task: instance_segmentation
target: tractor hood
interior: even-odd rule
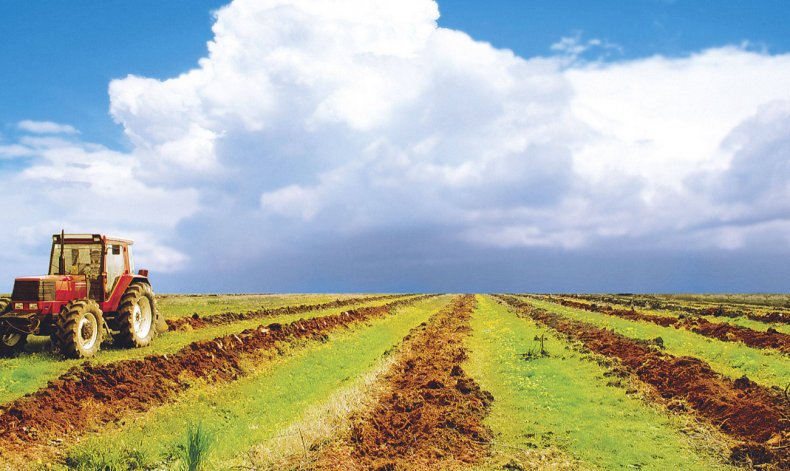
[[[35,276],[16,278],[11,299],[15,301],[53,301],[57,299],[59,292],[69,292],[73,290],[81,288],[85,290],[85,275],[45,275],[43,276]]]

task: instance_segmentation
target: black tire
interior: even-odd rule
[[[27,341],[27,334],[21,333],[12,328],[11,326],[0,322],[0,357],[12,357],[17,355],[23,351]],[[9,298],[4,297],[0,299],[0,314],[5,313],[10,303]]]
[[[115,321],[119,332],[113,338],[122,346],[137,348],[149,345],[157,334],[157,321],[158,313],[156,309],[154,294],[149,284],[140,282],[133,282],[129,286],[121,299]]]
[[[71,358],[86,358],[91,357],[99,351],[103,336],[104,324],[102,313],[97,303],[92,300],[75,300],[67,304],[60,316],[55,319],[55,339],[62,355]]]

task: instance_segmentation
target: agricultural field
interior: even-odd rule
[[[742,296],[459,294],[325,295],[245,295],[159,296],[156,301],[170,328],[147,347],[129,350],[106,345],[90,360],[65,360],[52,352],[46,339],[31,341],[21,355],[0,360],[0,469],[134,470],[139,469],[237,470],[300,469],[338,470],[457,469],[481,470],[586,469],[790,469],[790,320],[785,296]]]

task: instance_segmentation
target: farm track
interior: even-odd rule
[[[384,378],[382,393],[370,410],[352,417],[350,434],[340,444],[326,448],[313,469],[435,469],[478,464],[488,453],[491,432],[483,423],[494,397],[484,391],[459,366],[467,358],[461,339],[470,332],[469,321],[476,304],[475,297],[467,295],[455,301],[435,315],[419,334],[410,339],[408,349]]]
[[[244,361],[259,352],[277,349],[280,344],[302,340],[320,340],[326,338],[328,332],[358,324],[366,320],[392,314],[396,308],[415,303],[435,295],[424,295],[391,302],[382,306],[368,307],[306,320],[302,319],[288,324],[273,324],[209,340],[194,342],[173,354],[149,356],[141,360],[126,360],[100,365],[87,364],[73,369],[36,392],[0,407],[0,463],[4,460],[20,465],[32,458],[52,456],[61,442],[71,440],[89,429],[117,421],[132,412],[143,412],[174,398],[196,379],[212,383],[231,381],[245,375]]]
[[[682,410],[687,406],[742,444],[733,448],[731,458],[734,463],[750,463],[756,465],[772,465],[780,469],[790,469],[790,456],[787,452],[790,441],[790,407],[784,397],[769,389],[758,385],[745,378],[733,381],[714,372],[707,363],[693,357],[677,357],[661,352],[647,342],[641,342],[583,322],[567,319],[557,314],[535,308],[527,302],[514,297],[499,295],[499,299],[516,308],[524,315],[565,335],[570,339],[579,341],[592,352],[617,359],[627,371],[654,388],[661,397]]]
[[[672,327],[688,330],[697,334],[723,341],[732,342],[740,341],[749,347],[778,350],[786,354],[790,354],[790,335],[771,329],[765,332],[727,323],[712,322],[701,317],[682,317],[665,316],[657,314],[647,314],[633,310],[616,309],[612,307],[552,297],[546,297],[541,299],[564,306],[613,316],[635,321],[641,321],[650,322],[665,327]]]
[[[253,319],[305,313],[320,310],[349,306],[369,302],[392,299],[409,296],[405,294],[392,294],[390,295],[358,297],[316,304],[308,304],[292,305],[246,312],[227,312],[201,317],[197,313],[190,316],[166,320],[169,330],[177,330],[199,329],[214,325],[229,324],[235,322]]]
[[[755,321],[769,324],[774,323],[790,324],[790,312],[774,308],[769,312],[759,313],[750,308],[739,305],[735,308],[721,304],[715,307],[701,306],[695,302],[683,304],[654,299],[635,299],[606,295],[570,295],[572,297],[598,303],[601,302],[626,306],[637,306],[645,308],[685,313],[697,316],[710,316],[727,318],[744,317]]]

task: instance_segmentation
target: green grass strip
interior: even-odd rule
[[[612,329],[616,332],[635,339],[653,339],[661,336],[668,353],[678,356],[693,356],[708,362],[713,369],[723,375],[736,379],[744,375],[764,386],[784,386],[790,383],[790,358],[777,351],[753,348],[737,342],[726,342],[696,334],[688,330],[661,326],[646,322],[639,322],[593,312],[567,307],[548,302],[527,298],[526,300],[535,306],[577,320],[589,323],[596,326]]]
[[[566,348],[566,344],[530,320],[520,318],[488,297],[478,296],[478,308],[472,319],[473,334],[466,340],[470,358],[465,368],[484,389],[491,392],[495,399],[487,423],[495,433],[496,444],[523,449],[558,447],[583,465],[608,469],[670,469],[699,470],[729,468],[713,458],[694,451],[688,443],[688,437],[679,431],[679,419],[663,413],[639,400],[628,396],[622,388],[606,386],[608,379],[603,377],[604,368],[590,361],[582,360],[579,354]],[[526,361],[521,355],[540,346],[533,338],[546,333],[546,346],[551,356]],[[542,467],[538,464],[522,463],[527,468]]]
[[[367,371],[374,368],[383,355],[399,343],[409,330],[427,319],[451,300],[451,296],[442,296],[401,308],[397,313],[351,330],[332,333],[326,343],[311,342],[308,348],[297,348],[262,368],[257,373],[229,384],[197,387],[175,403],[157,408],[139,420],[128,423],[120,428],[82,441],[70,454],[83,461],[96,450],[114,450],[108,460],[123,461],[124,457],[137,455],[143,443],[146,464],[152,466],[163,457],[178,455],[178,445],[185,441],[185,434],[190,424],[201,423],[214,439],[211,448],[212,469],[221,469],[221,463],[238,458],[239,454],[257,444],[271,440],[313,406],[323,401],[334,392],[352,383]]]
[[[282,316],[253,319],[186,332],[182,331],[170,331],[156,338],[150,346],[138,349],[121,349],[105,348],[89,361],[96,363],[108,363],[126,359],[138,359],[150,355],[172,353],[195,341],[208,339],[239,332],[245,329],[257,327],[262,324],[291,322],[300,318],[310,318],[338,313],[351,309],[382,305],[396,300],[388,299],[349,306]],[[45,386],[47,382],[65,373],[70,368],[81,364],[87,360],[74,360],[64,359],[55,354],[42,352],[22,355],[12,359],[0,359],[0,405]]]

